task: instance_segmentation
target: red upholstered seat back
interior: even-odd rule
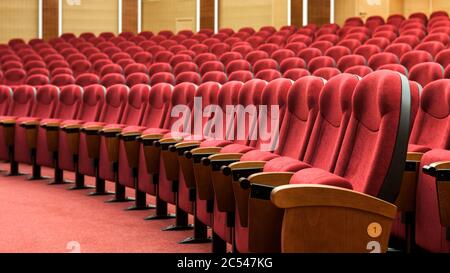
[[[326,83],[320,95],[319,104],[319,111],[311,135],[304,158],[304,161],[316,167],[332,172],[334,168],[350,118],[352,109],[352,98],[356,85],[359,81],[357,76],[349,74],[343,74],[335,77]]]
[[[433,60],[433,56],[429,53],[427,51],[419,50],[412,50],[403,54],[399,62],[409,70],[415,65],[419,63],[428,62],[432,62]]]
[[[94,84],[99,84],[100,80],[98,76],[96,74],[90,73],[83,73],[77,77],[75,82],[76,84],[81,86],[84,87]]]
[[[116,84],[124,84],[126,83],[126,79],[125,78],[122,74],[116,73],[109,73],[111,74],[107,74],[101,78],[101,84],[108,88],[108,87],[112,86]]]
[[[12,102],[13,96],[13,92],[11,88],[7,86],[3,85],[0,85],[0,115],[7,115],[9,108]]]
[[[30,116],[41,118],[49,118],[53,117],[56,108],[58,104],[59,95],[60,91],[59,88],[53,85],[45,85],[38,88],[37,89],[36,102],[33,106]]]
[[[59,102],[54,114],[54,118],[65,119],[75,119],[82,105],[83,101],[83,89],[77,85],[72,84],[60,88]]]
[[[150,91],[148,85],[136,85],[131,88],[128,94],[128,101],[126,105],[120,121],[121,124],[132,125],[139,125],[141,121],[142,116],[145,111],[149,99],[149,95]]]
[[[257,135],[254,129],[258,119],[258,108],[261,103],[261,99],[262,93],[268,82],[258,79],[253,79],[246,82],[245,83],[240,90],[238,100],[238,106],[248,111],[235,116],[235,121],[233,130],[231,136],[235,143],[240,144],[246,145],[250,143],[249,139],[256,140]]]
[[[141,125],[151,128],[163,128],[167,115],[170,115],[171,100],[173,87],[169,84],[165,83],[161,83],[156,85],[151,88],[147,85],[141,88],[146,87],[150,89],[148,104],[144,114],[142,118]]]
[[[392,53],[384,52],[380,53],[378,53],[371,56],[368,60],[368,66],[370,66],[373,70],[377,70],[377,68],[383,65],[388,64],[398,64],[399,60],[398,56]]]
[[[166,117],[164,124],[164,128],[177,130],[174,132],[179,132],[183,131],[187,129],[190,121],[190,117],[189,113],[185,113],[173,112],[175,107],[180,106],[186,106],[192,110],[194,102],[194,98],[197,88],[195,84],[188,82],[184,82],[186,83],[181,83],[174,87],[173,90],[171,100],[171,111]]]
[[[119,123],[121,119],[123,111],[127,103],[129,89],[126,85],[117,84],[119,85],[114,85],[107,88],[106,95],[106,102],[104,106],[100,115],[99,121],[101,122],[108,123],[112,124]]]
[[[352,184],[354,190],[372,195],[394,202],[399,190],[410,128],[411,105],[412,105],[409,83],[406,77],[396,72],[381,70],[366,76],[357,84],[353,99],[352,113],[335,169],[335,174],[345,178]]]
[[[35,103],[36,95],[36,90],[34,87],[27,85],[22,85],[14,89],[13,100],[9,108],[8,112],[8,116],[29,116],[32,108]]]
[[[97,84],[93,84],[84,88],[83,99],[83,103],[77,117],[78,120],[82,120],[88,122],[98,121],[101,111],[105,104],[106,89],[104,86]]]
[[[412,144],[424,146],[430,148],[435,148],[450,149],[450,121],[449,117],[450,111],[450,79],[440,79],[429,84],[422,90],[420,102],[420,107],[417,114],[410,138],[410,143]]]
[[[353,66],[360,65],[366,65],[367,61],[366,60],[363,56],[354,54],[356,55],[347,55],[340,58],[338,62],[337,60],[337,68],[341,70],[342,71],[344,71],[349,68]]]
[[[222,126],[215,135],[219,138],[220,137],[223,139],[230,139],[229,134],[234,130],[234,126],[233,122],[235,117],[233,113],[229,111],[227,113],[227,108],[238,104],[238,100],[240,91],[243,85],[243,82],[237,81],[228,81],[221,86],[219,94],[217,103],[221,108],[223,112],[222,121]]]
[[[258,138],[251,141],[251,145],[258,149],[273,151],[275,151],[279,143],[278,144],[279,131],[285,115],[287,104],[287,99],[289,91],[293,83],[291,79],[279,78],[281,79],[276,79],[267,84],[264,89],[261,96],[261,106],[265,107],[266,111],[259,111],[258,124],[257,132]],[[274,109],[271,109],[273,105]],[[274,128],[271,126],[277,126]]]
[[[414,65],[409,72],[409,79],[418,82],[423,87],[424,87],[431,82],[444,78],[444,69],[440,64],[432,62],[424,62],[426,63],[422,63]]]
[[[279,144],[275,152],[280,155],[287,156],[297,159],[303,159],[311,131],[318,112],[319,95],[324,85],[324,80],[318,77],[310,76],[305,76],[294,82],[289,91],[287,99],[287,107],[280,130]]]

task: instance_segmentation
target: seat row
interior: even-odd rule
[[[69,86],[59,89],[51,86],[40,87],[38,92],[31,86],[17,87],[11,100],[2,100],[3,110],[0,145],[1,159],[10,159],[12,175],[18,173],[18,162],[33,164],[33,178],[39,178],[41,165],[55,168],[55,183],[63,183],[63,170],[76,172],[76,188],[84,188],[84,175],[96,177],[96,195],[105,194],[105,181],[113,181],[115,185],[115,201],[127,201],[125,187],[135,188],[134,209],[148,209],[145,198],[147,193],[156,196],[156,211],[153,219],[169,218],[167,203],[176,205],[176,222],[169,230],[188,229],[188,214],[195,214],[194,237],[184,242],[206,241],[206,226],[213,227],[213,251],[223,252],[228,241],[238,252],[295,251],[334,251],[337,243],[322,234],[329,225],[337,228],[328,235],[339,242],[355,242],[338,251],[366,251],[368,225],[375,221],[377,250],[386,251],[392,222],[396,215],[397,194],[403,186],[402,179],[409,135],[412,127],[411,145],[430,146],[439,139],[448,140],[445,132],[421,134],[423,127],[440,128],[428,115],[442,116],[443,124],[448,124],[448,114],[439,102],[448,101],[449,81],[435,80],[422,91],[419,108],[419,85],[394,72],[384,70],[371,73],[362,79],[350,74],[339,75],[326,82],[319,77],[307,76],[293,82],[288,79],[277,79],[270,82],[254,79],[244,83],[232,81],[222,84],[208,82],[197,86],[191,83],[182,83],[175,86],[163,83],[152,86],[136,85],[130,89],[122,84],[106,88],[97,84],[86,87]],[[211,105],[219,106],[214,115],[196,117],[195,111],[207,109]],[[302,217],[314,217],[320,210],[321,222],[297,221]],[[229,112],[222,110],[231,105],[241,105],[245,111]],[[1,98],[10,96],[11,91],[5,87]],[[353,221],[343,221],[349,214]],[[201,98],[201,103],[195,102],[194,98]]]

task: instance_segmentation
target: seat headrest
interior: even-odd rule
[[[165,83],[160,83],[151,87],[149,97],[149,106],[150,104],[152,108],[159,108],[157,109],[163,108],[166,104],[170,103],[170,102],[172,95],[173,86],[169,84]]]
[[[116,84],[111,86],[107,88],[106,96],[106,100],[107,104],[113,107],[119,107],[125,103],[126,103],[128,98],[129,88],[125,85],[120,84]]]
[[[31,100],[34,100],[36,96],[36,89],[33,87],[29,85],[21,85],[14,90],[13,99],[15,103],[24,104]]]
[[[82,100],[83,90],[80,86],[72,84],[60,88],[60,102],[65,105],[72,105]]]
[[[83,101],[83,103],[87,105],[92,106],[96,105],[98,102],[103,101],[105,100],[106,92],[106,88],[103,86],[99,84],[93,84],[84,88]]]
[[[345,73],[336,76],[332,78],[327,82],[322,90],[319,101],[319,106],[321,115],[325,119],[331,124],[337,128],[341,123],[343,114],[352,110],[352,99],[354,91],[356,86],[359,81],[359,77],[352,74]]]
[[[135,108],[139,108],[143,107],[143,104],[147,103],[149,98],[150,88],[150,86],[145,84],[137,84],[132,87],[129,93],[128,100],[128,104]]]
[[[307,120],[308,116],[310,110],[318,108],[319,98],[320,93],[326,81],[321,78],[313,76],[305,76],[295,81],[291,88],[289,92],[287,101],[288,105],[288,111],[299,119],[305,121]]]
[[[385,70],[378,70],[364,77],[357,86],[355,91],[353,103],[353,112],[357,120],[370,130],[375,132],[379,130],[383,116],[387,115],[391,112],[398,110],[401,103],[402,91],[403,87],[409,89],[409,85],[405,87],[402,79],[403,75],[397,72]]]
[[[422,90],[420,106],[422,110],[436,118],[440,119],[448,117],[450,113],[450,79],[441,79],[430,83]]]
[[[38,103],[46,105],[49,105],[56,100],[57,100],[60,92],[59,88],[53,85],[46,85],[39,87],[37,90],[37,94],[36,98]]]

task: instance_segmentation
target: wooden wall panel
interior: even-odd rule
[[[411,13],[418,12],[423,12],[428,15],[430,10],[430,6],[431,0],[415,0],[413,1],[407,0],[405,1],[404,2],[404,10],[403,10],[405,17],[408,17]]]
[[[357,1],[359,0],[335,0],[335,23],[341,25],[345,22],[346,18],[357,16]]]
[[[448,0],[433,0],[432,3],[431,7],[432,11],[436,11],[441,10],[447,11],[450,15],[450,1]]]
[[[288,1],[286,0],[272,0],[272,25],[276,27],[278,29],[282,26],[287,25],[287,18],[288,14],[287,13],[287,9]]]
[[[330,0],[316,0],[312,1],[308,1],[308,23],[311,23],[316,24],[319,26],[330,22]]]
[[[301,0],[291,0],[291,24],[297,26],[297,27],[301,27],[303,24],[303,1]]]
[[[67,1],[63,1],[62,12],[62,16],[63,32],[72,32],[78,35],[83,32],[92,32],[96,34],[106,31],[117,33],[118,29],[118,0],[82,0],[80,5],[70,5]]]
[[[0,43],[4,43],[13,38],[22,38],[27,40],[38,36],[38,0],[18,0],[10,1],[2,0],[0,3]]]
[[[205,28],[214,29],[214,0],[201,0],[200,3],[200,28]]]
[[[196,0],[143,0],[143,12],[142,16],[143,20],[142,25],[142,30],[150,30],[156,33],[161,30],[171,30],[175,32],[184,29],[190,29],[195,31],[196,27]]]
[[[137,32],[137,13],[138,15],[137,6],[137,0],[122,0],[122,31],[127,31],[135,33]]]
[[[283,25],[287,24],[287,0],[248,0],[244,1],[240,0],[221,0],[219,3],[219,28],[229,27],[236,30],[245,26],[249,26],[258,29],[262,26],[271,25],[278,28]]]
[[[43,38],[46,40],[50,40],[50,39],[58,37],[58,0],[43,0]]]

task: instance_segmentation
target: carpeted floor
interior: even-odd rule
[[[181,245],[177,242],[192,235],[192,231],[161,231],[162,228],[173,223],[173,219],[167,220],[144,221],[143,218],[153,213],[153,210],[139,211],[123,211],[133,203],[104,203],[113,196],[103,196],[89,197],[85,195],[92,190],[82,190],[70,191],[66,189],[71,185],[47,185],[48,180],[27,181],[26,176],[6,177],[4,171],[0,173],[0,252],[54,252],[59,253],[75,251],[90,252],[209,252],[211,247],[210,243],[204,244]],[[21,171],[27,173],[31,172],[29,166],[21,166]],[[49,169],[44,169],[42,174],[50,176],[53,172]],[[7,170],[9,165],[0,164],[0,170]],[[86,178],[87,184],[93,184],[93,178]],[[69,179],[73,178],[73,174],[64,175]],[[108,188],[112,190],[114,186],[109,182]],[[152,202],[154,198],[148,197],[147,201]],[[128,191],[129,196],[133,196],[132,191]]]

